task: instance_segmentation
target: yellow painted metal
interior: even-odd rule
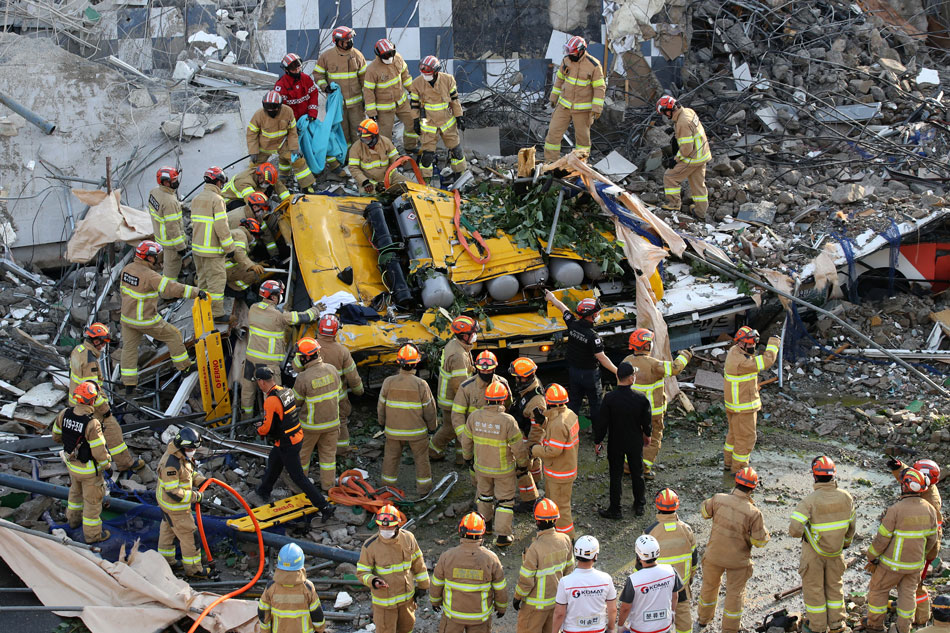
[[[252,509],[253,514],[257,518],[260,528],[264,529],[290,521],[294,519],[314,513],[319,510],[310,503],[306,494],[300,494]],[[254,524],[249,516],[228,520],[227,524],[238,531],[247,532],[255,531]]]
[[[206,299],[195,299],[192,308],[196,342],[195,347],[202,403],[207,419],[223,418],[231,413],[230,393],[227,380],[227,375],[222,346],[221,334],[214,326],[210,297]],[[211,426],[224,425],[228,420],[223,420]]]

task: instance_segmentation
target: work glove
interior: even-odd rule
[[[332,86],[328,83],[323,86],[322,90],[325,94],[329,94],[334,91],[333,90]]]
[[[525,467],[517,467],[515,471],[517,477],[521,477],[527,474],[528,473],[528,469],[525,465]]]
[[[512,605],[514,609],[516,612],[520,610],[522,602],[519,598],[514,598]]]
[[[552,94],[549,100],[551,107],[555,107],[557,104],[558,99],[556,95]]]
[[[464,116],[457,116],[456,119],[456,123],[458,127],[459,130],[464,131],[465,129],[465,121]]]
[[[441,603],[437,604],[433,604],[432,607],[433,612],[438,615],[442,613],[442,607]]]
[[[375,192],[378,193],[384,193],[386,190],[385,186],[383,182],[377,182],[375,186]]]
[[[199,299],[203,300],[207,299],[209,295],[206,291],[202,290],[199,289],[197,295]]]
[[[427,595],[426,589],[416,588],[414,592],[413,600],[418,604],[422,598]]]
[[[601,457],[603,453],[603,445],[604,444],[600,443],[594,445],[595,455],[595,457]]]
[[[250,266],[250,270],[256,274],[256,275],[261,276],[265,273],[265,271],[264,267],[258,264],[257,264]]]
[[[674,130],[675,131],[673,126],[667,126],[664,130],[665,133],[670,135],[674,134]]]
[[[262,163],[267,162],[271,154],[262,152],[259,152],[255,155],[254,162],[258,163]]]
[[[544,410],[539,407],[537,407],[533,410],[532,415],[534,423],[539,425],[543,425],[545,421]]]
[[[294,163],[300,158],[300,154],[297,152],[292,152],[290,158],[290,163]]]
[[[193,490],[192,497],[193,503],[197,505],[201,503],[202,501],[203,496],[201,491],[197,490]]]
[[[415,118],[413,124],[413,129],[415,133],[415,134],[419,135],[422,133],[421,128],[421,118]]]
[[[496,609],[495,614],[496,618],[501,619],[505,616],[505,611]]]
[[[889,457],[886,462],[886,467],[887,465],[888,470],[892,471],[900,469],[903,467],[903,463],[899,460],[893,457]]]
[[[372,194],[375,190],[374,186],[370,180],[366,178],[361,184],[361,186],[366,193]]]
[[[378,114],[376,115],[370,116],[369,119],[370,117],[373,121],[378,122]]]
[[[383,579],[378,577],[374,577],[371,583],[374,589],[386,588],[387,584]]]
[[[596,112],[592,112],[592,121],[595,121],[601,117],[602,112],[598,111],[594,111]]]
[[[671,169],[676,166],[676,161],[675,157],[670,157],[663,160],[663,166],[667,169]]]

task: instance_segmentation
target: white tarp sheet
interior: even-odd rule
[[[67,245],[67,260],[76,263],[86,263],[96,256],[101,247],[118,241],[134,243],[151,236],[153,232],[149,213],[120,204],[120,190],[114,190],[111,195],[103,191],[90,191],[73,189],[72,193],[81,201],[90,207],[84,219],[79,222]]]

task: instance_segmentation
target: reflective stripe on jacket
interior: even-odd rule
[[[408,97],[407,90],[410,86],[412,81],[406,63],[400,53],[396,52],[392,64],[385,64],[378,58],[374,59],[369,65],[365,74],[362,87],[365,112],[368,117],[376,116],[378,111],[394,111],[398,105],[405,103]]]
[[[572,539],[567,534],[559,533],[553,527],[538,532],[535,539],[524,553],[514,597],[540,610],[554,609],[558,581],[564,576],[574,570],[574,563]]]
[[[301,424],[304,429],[310,431],[321,431],[330,430],[339,426],[340,422],[339,414],[340,382],[338,374],[335,368],[325,363],[318,357],[305,365],[303,370],[298,374],[292,390],[299,410],[305,402],[305,414],[301,418]]]
[[[583,57],[576,62],[565,56],[557,70],[551,96],[552,102],[556,99],[556,104],[568,109],[578,111],[592,111],[599,114],[603,109],[606,87],[603,71],[600,62],[587,52]]]
[[[345,106],[355,106],[363,102],[363,82],[367,67],[363,54],[355,47],[345,52],[334,45],[320,55],[314,68],[313,75],[318,87],[323,89],[330,83],[336,82],[341,89]]]
[[[385,379],[381,389],[377,407],[377,417],[388,438],[404,441],[427,438],[427,430],[435,430],[436,422],[436,409],[428,383],[415,375],[414,371],[400,369],[398,373]]]
[[[442,606],[444,617],[461,624],[475,624],[488,621],[495,610],[504,613],[507,607],[508,597],[504,571],[496,554],[481,546],[481,540],[462,539],[461,544],[444,552],[440,557],[433,571],[430,590],[430,601],[433,606]]]
[[[931,504],[914,494],[905,494],[895,503],[889,507],[868,550],[868,558],[879,562],[894,572],[902,574],[919,574],[924,567],[926,560],[931,560],[938,554],[937,525],[936,512]]]
[[[416,588],[428,590],[430,581],[421,550],[413,534],[401,528],[393,539],[383,539],[378,533],[368,538],[361,548],[356,574],[362,583],[371,589],[373,605],[382,608],[394,608],[400,604],[412,600]],[[373,588],[372,580],[378,577],[387,583],[387,587]]]
[[[694,110],[687,108],[680,108],[673,111],[674,132],[679,147],[675,159],[689,165],[706,163],[711,160],[710,146],[703,126]]]
[[[724,378],[725,382],[724,397],[726,410],[736,412],[757,411],[761,408],[758,384],[758,373],[768,368],[774,363],[778,353],[779,337],[771,337],[765,351],[762,355],[749,355],[737,345],[733,345],[728,352],[724,366]]]
[[[148,208],[152,223],[153,232],[155,240],[164,247],[177,247],[185,243],[185,235],[183,223],[183,217],[181,205],[174,190],[166,186],[158,186],[149,191]]]
[[[814,491],[801,501],[790,516],[789,535],[794,538],[803,538],[817,554],[827,557],[836,557],[841,555],[844,548],[850,545],[854,536],[856,527],[856,517],[853,499],[849,493],[838,488],[837,482],[814,482]]]
[[[646,354],[630,354],[622,361],[629,363],[637,370],[634,376],[634,382],[631,388],[646,396],[650,404],[652,416],[664,415],[668,406],[665,388],[665,378],[678,375],[686,366],[690,359],[690,354],[686,352],[680,352],[674,361],[663,361]]]
[[[157,303],[160,295],[165,298],[191,298],[197,295],[197,289],[166,278],[154,270],[142,260],[135,259],[123,268],[120,276],[121,312],[121,323],[136,327],[149,327],[163,320],[157,311]]]
[[[463,381],[474,373],[474,367],[471,355],[472,346],[464,343],[455,337],[448,342],[443,349],[441,359],[439,376],[438,397],[438,406],[444,410],[451,410],[456,392],[459,386]]]

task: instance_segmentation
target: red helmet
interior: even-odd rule
[[[429,55],[420,61],[419,66],[420,72],[427,74],[434,74],[440,71],[442,67],[442,65],[439,59],[433,55]]]
[[[318,326],[318,333],[330,337],[335,336],[339,329],[340,325],[340,319],[334,314],[326,314],[319,319]]]
[[[220,167],[212,166],[205,171],[203,176],[204,182],[212,184],[219,183],[223,185],[227,180],[223,170]]]
[[[509,391],[506,385],[499,381],[493,381],[486,387],[485,394],[485,398],[488,403],[503,403],[509,396]]]
[[[255,218],[243,218],[239,223],[240,226],[245,228],[251,235],[256,237],[260,235],[262,231],[262,227],[260,222]]]
[[[925,491],[929,486],[929,482],[926,476],[921,472],[913,468],[905,468],[900,474],[900,479],[901,489],[903,493],[917,493]]]
[[[486,350],[478,354],[474,364],[477,371],[492,371],[498,367],[498,361],[496,355],[490,351]]]
[[[381,58],[385,59],[394,56],[396,51],[395,46],[390,40],[385,38],[377,41],[374,47],[375,53]]]
[[[555,502],[545,497],[537,501],[534,507],[534,518],[538,521],[556,521],[560,516],[559,508]]]
[[[666,488],[657,493],[655,500],[655,506],[658,511],[665,512],[674,512],[680,507],[680,501],[678,495],[673,489]]]
[[[742,326],[737,332],[734,337],[734,342],[741,345],[748,346],[756,346],[760,337],[758,331],[748,326]]]
[[[912,467],[924,474],[929,480],[931,487],[939,483],[941,471],[939,465],[934,460],[928,459],[919,459]]]
[[[564,46],[565,55],[577,55],[586,51],[587,45],[585,39],[579,36],[572,36]]]
[[[94,404],[99,395],[99,387],[95,382],[89,380],[81,382],[77,385],[73,393],[74,399],[77,403],[90,406]]]
[[[757,487],[759,480],[757,473],[752,467],[747,466],[740,470],[735,475],[735,480],[738,485],[742,485],[753,489]]]
[[[279,301],[280,296],[284,293],[285,288],[283,283],[277,280],[267,280],[260,285],[259,294],[263,299],[268,299],[276,295]]]
[[[480,328],[477,321],[471,317],[463,315],[455,318],[450,325],[450,330],[455,334],[462,334],[474,332],[479,332]]]
[[[567,404],[569,400],[568,392],[564,387],[556,383],[552,383],[547,389],[545,393],[545,400],[548,405],[560,405]]]
[[[265,162],[255,168],[254,175],[258,183],[272,185],[276,183],[278,179],[278,169],[271,163]]]
[[[835,464],[831,458],[826,456],[819,456],[814,459],[812,463],[812,471],[814,476],[836,476],[836,468]]]
[[[676,99],[668,95],[663,95],[658,101],[656,105],[656,109],[659,114],[665,114],[674,110],[677,105]]]
[[[110,332],[107,326],[99,322],[95,322],[85,328],[84,333],[85,338],[92,340],[102,340],[107,343],[111,341]]]
[[[262,100],[262,105],[275,105],[280,106],[283,102],[283,96],[278,92],[274,90],[269,90],[271,91],[266,92]]]
[[[163,252],[163,247],[155,241],[149,240],[144,240],[135,248],[135,256],[139,259],[145,260],[148,256],[154,256],[156,257]]]
[[[413,366],[417,364],[421,361],[421,355],[417,347],[411,343],[402,346],[397,353],[397,363],[401,366]]]
[[[281,59],[280,66],[286,71],[291,67],[296,64],[302,64],[302,60],[297,54],[293,53],[288,53]]]
[[[355,30],[346,26],[339,26],[332,31],[332,38],[335,43],[339,43],[351,40],[355,37]]]
[[[629,349],[637,352],[646,350],[652,343],[654,339],[654,334],[651,330],[644,328],[637,328],[629,335],[628,345]]]
[[[156,173],[156,180],[159,185],[176,188],[180,181],[180,173],[175,167],[160,167]]]
[[[300,358],[301,364],[305,365],[316,357],[319,353],[321,347],[318,341],[311,337],[304,337],[299,340],[296,345],[296,352]]]
[[[519,357],[513,361],[509,367],[509,374],[517,377],[523,380],[529,379],[535,375],[537,370],[537,366],[535,362],[529,358],[523,357]]]
[[[596,314],[601,310],[601,303],[595,298],[585,298],[578,303],[576,311],[579,316],[584,317]]]

